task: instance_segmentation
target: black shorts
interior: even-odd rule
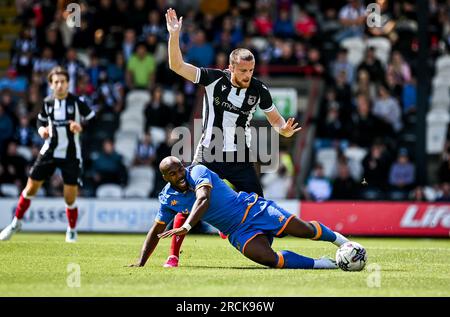
[[[249,193],[253,192],[264,198],[261,184],[256,172],[254,164],[250,162],[243,163],[229,162],[213,162],[209,163],[203,162],[198,163],[204,165],[214,172],[217,173],[220,178],[228,180],[235,188],[236,191],[241,191]]]
[[[50,157],[47,155],[40,155],[30,170],[30,178],[37,181],[42,181],[50,178],[53,174],[56,168],[59,168],[61,171],[64,184],[69,185],[81,185],[81,179],[80,181],[81,171],[81,163],[79,159],[70,160],[66,159],[61,159]]]

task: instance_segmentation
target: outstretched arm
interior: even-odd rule
[[[163,238],[170,237],[173,235],[185,235],[189,231],[186,226],[194,227],[202,217],[209,207],[210,199],[210,195],[211,187],[208,185],[199,187],[196,191],[196,200],[192,208],[192,210],[189,216],[182,227],[175,229],[170,230],[158,235],[159,238]]]
[[[162,233],[164,230],[166,226],[166,224],[155,222],[154,224],[148,233],[146,238],[142,247],[140,258],[137,263],[129,265],[131,267],[140,267],[144,266],[146,262],[156,247],[159,241],[158,234]]]
[[[168,52],[169,58],[169,65],[170,69],[191,82],[195,82],[197,74],[198,68],[188,63],[184,62],[181,52],[179,44],[179,37],[182,24],[183,16],[178,20],[175,10],[170,8],[165,15],[166,19],[167,28],[169,33]]]
[[[298,123],[294,123],[295,119],[290,117],[287,121],[281,116],[276,107],[275,106],[272,110],[268,112],[264,112],[269,122],[276,131],[280,134],[285,137],[290,137],[296,133],[297,132],[301,130],[301,127],[296,128],[298,125]]]

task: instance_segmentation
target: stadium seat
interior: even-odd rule
[[[124,194],[126,198],[148,198],[151,192],[152,188],[150,187],[134,186],[136,185],[130,186],[127,186],[124,191]]]
[[[18,187],[14,184],[2,184],[0,187],[0,191],[2,195],[9,197],[18,197],[19,195],[19,191]]]
[[[162,98],[162,102],[171,107],[175,105],[176,101],[176,97],[175,93],[171,90],[166,89],[163,91]]]
[[[128,132],[133,133],[136,137],[140,137],[143,133],[144,127],[144,122],[141,120],[128,120],[121,118],[121,122],[119,130],[119,132]]]
[[[375,37],[373,38],[369,38],[366,43],[368,48],[369,47],[374,47],[375,49],[375,53],[376,57],[380,59],[380,60],[385,66],[388,63],[391,51],[391,45],[390,41],[386,38],[382,37]]]
[[[433,88],[442,87],[450,87],[450,82],[443,76],[436,75],[433,79],[432,82]]]
[[[123,192],[122,188],[118,185],[114,184],[103,184],[98,187],[96,193],[96,197],[99,198],[122,198],[123,196]]]
[[[152,139],[155,146],[158,147],[158,145],[166,141],[166,133],[165,129],[158,127],[150,127],[150,129],[149,129],[152,136]]]
[[[351,176],[356,180],[360,180],[362,177],[363,173],[363,169],[362,162],[364,158],[367,154],[367,150],[363,148],[355,146],[354,146],[347,148],[344,152],[344,156],[348,159],[348,163],[350,171]]]
[[[131,168],[129,171],[129,177],[130,183],[135,183],[140,181],[149,182],[153,183],[155,175],[155,171],[152,167],[148,166],[138,166]]]
[[[450,115],[447,109],[433,109],[428,112],[426,120],[427,122],[427,131],[426,136],[427,154],[439,154],[443,151],[445,142],[446,140],[448,123],[450,122]]]
[[[450,55],[446,55],[439,57],[436,61],[436,73],[438,74],[442,72],[449,71],[450,71]]]
[[[145,90],[133,90],[127,94],[126,101],[126,108],[129,109],[127,108],[135,107],[141,105],[145,106],[151,100],[151,96],[149,92]]]
[[[33,158],[32,152],[30,148],[26,146],[17,146],[17,153],[28,161],[30,162]]]
[[[365,42],[360,38],[358,37],[350,37],[352,38],[345,39],[341,42],[341,46],[347,49],[348,51],[348,60],[352,65],[356,66],[360,64],[364,57],[366,46]]]
[[[334,177],[336,173],[337,153],[336,149],[332,148],[324,148],[317,151],[317,162],[321,163],[323,167],[325,176],[328,178],[332,178]]]
[[[265,50],[269,44],[267,40],[265,38],[261,37],[252,37],[251,40],[252,45],[258,50],[256,51],[260,51],[260,52]]]
[[[433,109],[436,108],[448,109],[450,106],[450,89],[446,87],[435,89],[433,91],[431,103]]]

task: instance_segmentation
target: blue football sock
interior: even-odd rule
[[[336,239],[336,235],[332,230],[320,223],[316,221],[313,221],[309,222],[313,225],[314,231],[314,237],[311,239],[316,240],[334,242]]]
[[[278,257],[278,261],[277,268],[302,269],[313,269],[314,267],[314,259],[300,255],[290,251],[282,250],[284,251],[277,252]]]

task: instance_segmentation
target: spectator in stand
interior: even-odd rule
[[[105,71],[105,67],[104,66],[100,64],[100,60],[98,56],[94,53],[93,52],[90,56],[89,66],[86,71],[86,72],[89,77],[90,81],[93,85],[94,87],[98,87],[100,82],[100,77],[101,73]]]
[[[74,28],[74,33],[72,41],[72,46],[77,49],[85,50],[89,48],[94,44],[93,31],[88,21],[88,17],[86,15],[82,15],[81,18],[81,22],[80,27]]]
[[[354,200],[359,198],[359,186],[356,182],[351,176],[349,167],[346,161],[342,161],[338,163],[338,173],[336,177],[333,182],[333,189],[331,199],[336,200]]]
[[[440,191],[439,195],[436,200],[438,202],[450,202],[450,184],[449,182],[445,182],[440,185]]]
[[[373,114],[388,124],[395,133],[399,133],[403,126],[402,119],[402,112],[399,104],[397,100],[390,95],[388,88],[384,85],[380,85],[378,89],[379,95],[375,101],[373,110]]]
[[[188,49],[186,56],[186,60],[190,63],[197,65],[200,67],[208,67],[214,64],[214,50],[211,44],[206,41],[205,32],[201,30],[197,30],[194,37],[193,41],[193,45]]]
[[[19,155],[17,151],[17,144],[15,141],[11,141],[7,144],[5,153],[3,153],[1,161],[2,169],[2,173],[0,176],[0,183],[7,183],[14,184],[20,189],[25,187],[27,177],[26,172],[27,163],[26,159]]]
[[[350,85],[347,81],[347,75],[344,71],[340,71],[342,72],[339,72],[336,79],[335,80],[336,98],[339,103],[345,107],[346,105],[350,105],[352,102],[352,90]]]
[[[344,125],[341,120],[339,105],[337,102],[332,102],[327,105],[327,111],[325,116],[321,122],[319,126],[318,133],[320,137],[330,140],[339,140],[344,138],[345,134]]]
[[[341,72],[345,72],[346,76],[346,81],[349,85],[353,83],[354,75],[354,67],[348,60],[348,51],[346,48],[342,48],[338,51],[336,59],[332,65],[332,74],[334,78],[335,80]]]
[[[273,71],[272,76],[276,75],[279,76],[283,76],[295,74],[298,74],[298,70],[291,68],[297,65],[297,60],[293,50],[293,43],[289,41],[284,41],[281,45],[281,55],[277,58],[275,58],[269,63],[273,65]]]
[[[389,90],[390,94],[399,100],[401,99],[401,97],[403,89],[403,84],[397,82],[393,74],[391,73],[386,73],[385,76],[385,84],[386,86]]]
[[[410,192],[408,197],[410,201],[421,202],[427,202],[428,200],[424,188],[420,186],[418,186]]]
[[[51,69],[57,66],[57,62],[53,57],[53,53],[51,48],[47,47],[45,47],[42,52],[41,57],[35,60],[33,64],[33,72],[38,74],[37,75],[41,77],[42,77],[49,73]]]
[[[122,50],[126,63],[130,59],[133,54],[134,48],[135,50],[136,40],[136,34],[134,30],[132,29],[127,29],[124,34],[124,39],[122,45]]]
[[[371,147],[369,152],[363,160],[362,164],[364,169],[364,178],[368,184],[363,192],[363,197],[366,199],[383,199],[384,195],[388,182],[388,176],[390,164],[390,158],[385,146],[381,140],[377,140]]]
[[[141,43],[136,46],[136,53],[134,53],[128,61],[127,68],[127,85],[129,89],[148,89],[152,87],[154,82],[154,76],[156,69],[155,59],[152,55],[148,53],[146,45]]]
[[[156,86],[153,90],[151,96],[151,100],[146,106],[144,111],[146,119],[145,129],[147,132],[150,127],[158,127],[165,128],[170,122],[171,117],[171,113],[169,108],[162,100],[162,95],[163,91],[160,86]]]
[[[361,0],[347,0],[348,4],[341,8],[339,12],[339,22],[341,23],[342,29],[338,34],[336,34],[334,38],[338,43],[347,38],[354,37],[363,37],[366,20],[366,11]]]
[[[395,83],[395,84],[402,85],[407,82],[411,80],[411,71],[410,67],[408,63],[404,61],[402,54],[398,51],[394,51],[392,54],[391,60],[387,68],[387,73],[392,76]]]
[[[365,69],[360,69],[358,72],[357,76],[357,80],[354,84],[354,89],[353,89],[355,94],[364,94],[368,96],[371,100],[375,99],[377,95],[377,90],[376,85],[372,80],[371,82],[370,76],[367,70]]]
[[[323,167],[320,163],[316,163],[310,177],[307,181],[306,188],[304,191],[305,198],[308,200],[319,201],[323,201],[327,200],[331,197],[332,191],[332,185],[330,181],[325,177]]]
[[[134,165],[137,166],[142,165],[149,166],[153,165],[154,162],[156,158],[156,148],[154,147],[150,132],[146,132],[143,137],[139,142],[137,146],[136,153],[134,161]]]
[[[66,55],[66,59],[63,64],[63,65],[68,72],[70,77],[69,86],[69,92],[74,94],[76,93],[77,81],[81,74],[85,72],[85,68],[81,61],[77,59],[77,51],[72,47],[67,50]]]
[[[148,11],[147,4],[145,0],[134,0],[133,2],[132,0],[133,6],[130,11],[131,21],[130,19],[131,26],[137,33],[141,31],[142,26],[146,24],[148,16]]]
[[[64,184],[63,180],[62,175],[59,169],[57,169],[53,175],[50,178],[48,182],[45,187],[46,192],[48,197],[62,197],[64,192]]]
[[[360,94],[356,96],[357,111],[352,114],[351,121],[351,126],[350,130],[351,134],[351,139],[352,143],[356,144],[361,147],[368,148],[372,145],[376,137],[383,135],[384,131],[382,131],[382,122],[376,117],[371,113],[370,104],[369,98],[365,94]]]
[[[0,78],[0,91],[5,89],[10,90],[15,93],[21,96],[26,92],[27,86],[27,80],[26,78],[22,76],[18,76],[18,75],[17,71],[13,68],[9,68],[7,71],[6,76],[2,78]]]
[[[258,36],[266,37],[273,34],[273,22],[267,9],[263,8],[258,11],[255,16],[253,20],[253,27],[255,31],[255,35]]]
[[[391,187],[391,191],[390,195],[391,199],[396,200],[405,200],[407,197],[409,192],[414,188],[415,182],[415,168],[414,164],[410,162],[409,156],[408,152],[406,148],[401,148],[398,153],[397,161],[391,166],[389,174],[389,184]]]
[[[441,157],[441,162],[438,169],[438,181],[441,183],[450,183],[450,141],[447,141],[447,143]]]
[[[103,142],[103,151],[93,160],[92,167],[92,173],[94,176],[94,182],[96,187],[102,184],[111,183],[123,185],[126,185],[127,181],[127,172],[125,167],[123,163],[122,156],[115,151],[113,141],[108,139]]]
[[[7,141],[11,139],[13,137],[14,133],[14,126],[13,121],[9,114],[5,112],[4,106],[0,104],[0,150],[4,149]]]
[[[31,28],[27,27],[21,31],[18,39],[16,39],[11,52],[12,58],[11,63],[17,71],[19,76],[23,76],[29,79],[31,76],[33,65],[32,63],[33,59],[33,54],[36,52],[37,46],[36,40],[33,37]]]
[[[161,15],[157,10],[151,10],[148,14],[148,22],[142,26],[142,35],[145,39],[148,35],[155,35],[158,41],[166,40],[165,39],[166,31],[162,24],[160,19]]]
[[[320,52],[316,47],[315,49],[314,47],[309,49],[308,54],[308,60],[307,64],[305,68],[305,73],[308,75],[315,75],[319,76],[324,74],[325,70],[325,68],[322,61]]]
[[[380,26],[372,26],[367,28],[370,34],[376,37],[387,37],[392,41],[396,41],[398,36],[395,31],[396,21],[395,21],[392,13],[392,9],[389,5],[395,1],[381,0],[376,0],[376,4],[378,5],[381,10],[381,13],[379,17]]]
[[[19,120],[19,125],[16,130],[14,138],[18,145],[23,146],[31,146],[35,138],[35,136],[34,129],[30,127],[28,118],[26,115],[22,115]]]
[[[52,24],[47,28],[46,33],[45,41],[44,45],[41,46],[44,47],[49,47],[53,53],[53,58],[58,61],[63,59],[64,58],[66,49],[63,43],[62,37],[58,27],[56,23]]]
[[[108,63],[107,70],[108,77],[110,81],[114,84],[118,84],[121,87],[125,87],[125,59],[123,53],[120,51],[118,51],[115,56],[115,60],[114,63]]]
[[[184,94],[180,91],[177,91],[176,94],[174,107],[172,109],[172,117],[171,122],[173,125],[175,127],[184,125],[189,122],[190,117],[191,113],[190,109],[187,107]]]
[[[317,26],[316,21],[304,10],[299,8],[297,20],[295,22],[295,31],[298,37],[303,38],[301,39],[309,40],[315,36],[317,32]]]
[[[384,75],[385,72],[382,64],[380,60],[376,57],[375,53],[375,49],[374,47],[370,47],[366,50],[365,54],[364,59],[359,65],[357,69],[359,73],[360,70],[365,70],[369,73],[370,79],[373,82],[378,83],[382,82],[385,76]]]
[[[406,82],[403,86],[402,95],[402,99],[401,97],[403,108],[403,113],[407,116],[416,112],[417,90],[415,77],[412,76],[410,81]]]
[[[215,33],[215,36],[214,41],[216,44],[220,44],[220,39],[222,38],[222,34],[225,33],[229,34],[231,47],[236,47],[243,41],[244,37],[241,29],[236,27],[233,23],[234,21],[232,17],[230,16],[226,16],[223,20],[221,30]]]
[[[286,10],[281,10],[277,19],[275,22],[273,31],[275,36],[285,39],[289,39],[292,38],[295,33],[295,31],[292,20],[291,19],[291,12]]]

